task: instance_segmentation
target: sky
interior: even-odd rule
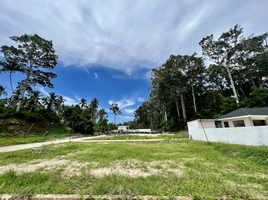
[[[199,56],[203,55],[199,43],[203,38],[212,34],[217,38],[238,23],[244,30],[244,36],[259,35],[268,31],[267,21],[268,17],[267,9],[268,5],[268,0],[157,0],[137,0],[133,1],[123,0],[78,0],[74,1],[58,0],[44,0],[40,1],[32,0],[0,0],[0,45],[16,45],[9,37],[14,36],[20,36],[24,34],[36,34],[47,40],[52,40],[55,51],[59,58],[57,66],[51,71],[58,75],[52,82],[54,88],[44,88],[38,85],[34,89],[40,90],[45,97],[49,92],[53,92],[64,97],[66,105],[76,105],[82,97],[86,99],[88,103],[94,98],[98,98],[100,102],[99,109],[105,108],[109,116],[109,122],[114,122],[114,115],[109,109],[112,103],[118,103],[122,115],[116,117],[116,124],[134,120],[133,112],[145,101],[149,98],[148,88],[151,75],[151,69],[160,67],[172,55],[190,55],[196,52]],[[8,74],[0,74],[0,85],[5,86],[9,96],[11,92]],[[17,73],[13,75],[13,84],[15,88],[19,81],[27,77]],[[0,60],[4,55],[0,53]]]

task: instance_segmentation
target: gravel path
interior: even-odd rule
[[[24,149],[34,148],[37,147],[41,147],[42,145],[55,144],[67,142],[69,142],[69,138],[64,138],[66,139],[60,139],[51,141],[36,143],[25,144],[17,145],[12,146],[0,147],[0,152],[6,152],[19,150]],[[85,139],[91,139],[100,137],[104,137],[102,136],[96,136],[94,137],[89,137],[73,138],[70,140],[73,142],[80,142]]]
[[[43,142],[37,143],[24,144],[11,146],[1,147],[0,148],[0,152],[7,152],[20,150],[24,149],[28,149],[32,148],[41,147],[42,145],[55,144],[61,143],[68,142],[70,141],[69,138],[64,138],[66,139],[60,139],[52,141]],[[163,139],[144,139],[126,140],[89,140],[92,139],[102,137],[104,136],[95,136],[93,137],[87,137],[75,138],[71,139],[71,141],[72,142],[118,142],[137,141],[154,141],[165,140]]]

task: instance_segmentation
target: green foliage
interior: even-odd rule
[[[253,87],[249,97],[244,98],[241,102],[241,106],[246,107],[267,107],[268,105],[268,89],[259,88]]]
[[[66,107],[66,108],[63,114],[64,119],[68,126],[74,129],[74,131],[86,134],[94,134],[94,125],[92,121],[91,120],[91,115],[88,113],[82,110],[79,105],[75,105],[77,106]]]

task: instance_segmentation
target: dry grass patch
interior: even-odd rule
[[[83,167],[90,165],[94,167],[98,164],[96,163],[80,163],[76,161],[72,161],[64,159],[55,158],[50,160],[44,159],[40,159],[32,160],[32,161],[28,163],[18,164],[12,164],[1,166],[0,167],[0,174],[4,174],[7,170],[8,171],[12,169],[18,173],[21,174],[21,173],[30,172],[34,172],[40,169],[42,173],[43,173],[58,169],[63,168],[62,177],[66,176],[81,175],[81,171]]]
[[[160,175],[165,176],[164,174],[167,172],[172,172],[179,176],[182,175],[183,171],[184,165],[180,164],[179,163],[178,168],[170,168],[170,164],[174,165],[174,161],[160,161],[146,162],[142,162],[136,159],[128,159],[128,160],[117,162],[113,162],[110,167],[106,167],[93,169],[89,172],[93,175],[97,177],[103,177],[108,175],[115,174],[132,177],[134,178],[141,177],[147,177],[153,175]]]

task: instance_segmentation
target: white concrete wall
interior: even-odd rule
[[[205,128],[205,131],[207,135],[209,141],[214,142],[220,142],[234,144],[249,145],[258,146],[263,145],[268,146],[268,126],[257,126],[255,127],[240,127],[218,128],[213,129],[209,128]],[[199,128],[198,124],[201,123],[196,120],[194,121],[188,122],[189,138],[191,138],[195,140],[206,141],[206,137],[203,129],[199,129]]]
[[[202,128],[204,127],[205,128],[216,128],[215,123],[215,121],[206,121],[202,120],[202,123],[201,125],[201,121],[199,124],[199,128]],[[202,125],[203,123],[203,127],[202,127]]]

